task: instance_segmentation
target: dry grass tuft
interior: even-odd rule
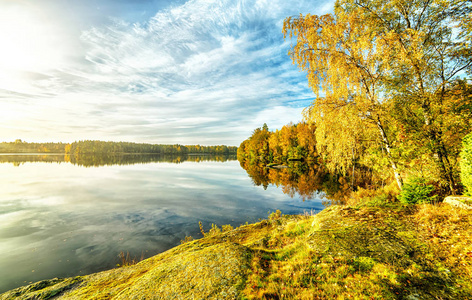
[[[139,260],[137,257],[131,257],[129,252],[128,252],[125,254],[122,250],[118,255],[119,258],[121,262],[122,263],[117,265],[118,267],[123,266],[129,266],[137,264],[138,262],[143,260],[144,258],[144,253],[143,251]]]

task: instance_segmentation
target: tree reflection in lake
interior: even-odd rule
[[[63,159],[76,165],[88,167],[95,167],[109,165],[123,165],[142,164],[160,162],[181,163],[185,161],[194,162],[212,161],[223,162],[236,159],[236,155],[195,155],[189,154],[175,155],[129,154],[118,155],[108,154],[101,155],[85,155],[73,156],[65,155]]]
[[[65,162],[64,158],[64,154],[39,154],[31,153],[33,154],[17,153],[9,153],[5,154],[1,153],[0,156],[0,163],[11,163],[15,166],[19,166],[27,162],[34,162],[57,163],[61,163]]]
[[[281,187],[282,191],[292,197],[298,194],[303,200],[318,198],[324,194],[325,198],[331,203],[344,203],[349,196],[353,187],[365,187],[371,184],[371,174],[365,170],[357,170],[356,175],[353,182],[352,174],[330,173],[324,166],[319,164],[295,161],[289,161],[286,165],[281,168],[269,168],[265,162],[244,160],[239,163],[246,171],[256,186],[261,186],[265,189],[271,184]]]
[[[87,167],[94,167],[114,165],[123,165],[142,164],[160,162],[181,163],[185,161],[194,162],[212,161],[223,162],[230,160],[236,160],[236,155],[194,155],[190,154],[176,155],[164,155],[142,154],[123,154],[119,155],[115,154],[87,155],[82,155],[46,154],[22,154],[0,154],[0,163],[11,163],[17,166],[27,162],[65,163],[71,163],[75,165]]]
[[[317,212],[325,208],[319,199],[304,201],[297,197],[291,198],[272,185],[265,190],[255,186],[236,160],[226,157],[196,156],[173,157],[157,156],[136,156],[132,155],[95,158],[83,156],[69,162],[59,155],[12,156],[0,155],[0,187],[0,245],[2,250],[0,258],[0,292],[29,283],[49,278],[77,276],[112,268],[119,262],[118,253],[123,252],[139,258],[144,251],[145,258],[164,251],[178,244],[187,236],[200,237],[199,221],[206,230],[214,224],[219,226],[228,224],[234,227],[266,218],[269,211],[281,210],[285,214],[300,214],[313,211]]]

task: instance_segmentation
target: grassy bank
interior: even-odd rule
[[[268,220],[234,229],[224,227],[226,231],[214,228],[201,239],[188,242],[137,264],[90,275],[73,278],[47,280],[1,294],[0,299],[48,299],[54,297],[69,299],[232,299],[442,299],[472,299],[472,211],[455,208],[445,204],[438,205],[404,206],[397,203],[378,207],[357,207],[331,206],[315,216],[284,216],[274,212]]]

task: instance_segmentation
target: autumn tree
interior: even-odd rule
[[[279,129],[270,132],[265,124],[262,128],[256,128],[250,137],[242,142],[239,147],[237,152],[239,161],[248,160],[252,161],[257,160],[262,160],[268,162],[275,162],[280,163],[294,158],[315,161],[317,157],[317,153],[315,145],[314,126],[303,122],[296,124],[288,124]]]
[[[426,0],[406,1],[392,1],[388,2],[377,0],[373,1],[343,1],[346,9],[360,9],[362,16],[385,42],[389,47],[385,55],[389,57],[389,63],[391,70],[387,83],[396,105],[403,108],[403,117],[407,112],[410,117],[421,121],[416,128],[410,127],[410,132],[416,136],[418,142],[426,145],[432,157],[434,156],[440,172],[440,176],[447,184],[450,191],[454,192],[456,187],[454,175],[454,165],[457,154],[455,150],[458,144],[448,144],[445,135],[445,118],[455,118],[454,114],[447,114],[447,109],[450,92],[454,87],[456,81],[464,71],[471,71],[472,61],[472,52],[470,31],[472,19],[471,10],[471,2],[465,0],[435,1]]]
[[[256,128],[253,132],[250,138],[242,142],[237,151],[238,159],[242,160],[247,159],[253,160],[262,158],[263,159],[268,159],[269,155],[269,141],[270,133],[266,124],[261,128]]]
[[[376,37],[355,11],[346,12],[341,6],[336,5],[335,14],[321,16],[309,15],[286,19],[284,23],[284,36],[296,37],[296,41],[289,53],[296,64],[307,73],[308,81],[317,98],[305,113],[305,118],[316,124],[316,140],[318,149],[323,153],[329,168],[333,170],[339,169],[345,172],[352,164],[356,156],[361,155],[366,148],[366,144],[380,142],[384,149],[395,177],[400,188],[402,183],[397,161],[392,152],[392,142],[387,126],[384,100],[385,89],[382,81],[388,71],[388,66],[380,50],[385,47]]]
[[[394,146],[399,144],[397,130],[410,128],[403,132],[407,139],[414,140],[418,146],[425,148],[438,167],[439,176],[447,185],[451,192],[455,191],[454,161],[457,156],[453,149],[458,145],[448,143],[445,132],[446,121],[444,116],[450,102],[450,95],[458,78],[471,70],[472,61],[471,34],[471,2],[467,0],[396,0],[392,1],[376,0],[337,0],[334,15],[316,16],[309,15],[286,19],[284,23],[284,34],[298,38],[290,53],[294,62],[307,72],[310,85],[317,94],[317,98],[307,113],[307,118],[317,123],[317,142],[324,143],[324,147],[335,151],[328,154],[337,165],[344,166],[348,161],[349,145],[361,144],[372,134],[373,124],[378,130],[378,135],[399,185],[401,185],[397,164],[399,159],[395,154]],[[446,117],[455,119],[457,115],[451,114]],[[339,148],[334,147],[335,142],[340,144]]]

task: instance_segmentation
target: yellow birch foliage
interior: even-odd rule
[[[286,18],[283,30],[285,37],[296,39],[289,53],[301,70],[306,71],[309,84],[317,97],[306,113],[306,119],[315,123],[317,130],[317,145],[319,149],[332,149],[325,154],[334,167],[344,169],[349,166],[349,157],[353,154],[347,150],[349,144],[355,143],[354,151],[362,157],[362,150],[380,146],[386,151],[374,151],[369,153],[384,153],[400,186],[401,182],[399,162],[405,163],[394,149],[407,140],[417,146],[414,152],[427,153],[437,165],[438,177],[449,186],[450,192],[455,190],[455,174],[454,164],[457,157],[456,144],[450,144],[447,129],[448,124],[464,124],[462,116],[456,115],[447,107],[449,92],[460,77],[472,72],[472,1],[466,0],[336,0],[334,15],[310,15]],[[397,130],[408,129],[402,132],[403,137],[400,141]],[[377,143],[371,143],[375,130]]]
[[[289,53],[293,60],[301,70],[306,71],[309,84],[315,93],[317,98],[305,112],[305,119],[316,124],[316,141],[318,149],[324,156],[330,169],[346,171],[352,164],[355,158],[361,156],[366,148],[383,146],[394,171],[398,173],[396,160],[391,153],[392,143],[386,120],[384,92],[382,81],[388,69],[387,58],[383,55],[385,44],[375,36],[366,23],[359,16],[358,10],[344,11],[338,4],[335,9],[335,15],[301,15],[295,18],[287,18],[284,23],[284,36],[297,39]]]

